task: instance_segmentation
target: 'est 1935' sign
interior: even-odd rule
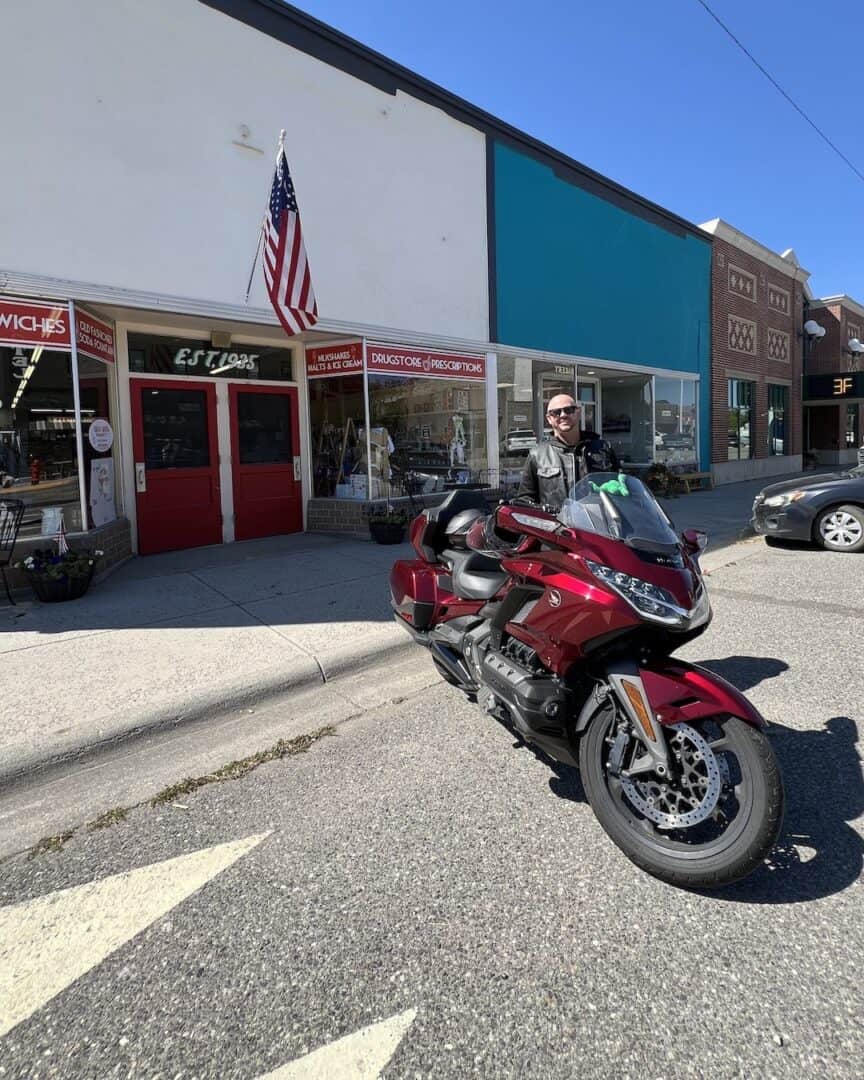
[[[184,370],[200,368],[209,373],[213,374],[232,369],[253,372],[257,370],[257,362],[261,354],[240,353],[217,350],[193,349],[184,347],[177,350],[174,356],[173,363],[175,367]]]

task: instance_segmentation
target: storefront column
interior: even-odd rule
[[[490,487],[497,488],[499,483],[500,450],[499,441],[498,400],[498,379],[497,356],[496,352],[486,352],[486,431],[488,482]]]
[[[367,337],[362,337],[363,371],[364,413],[366,448],[367,499],[371,501],[373,497],[372,481],[371,442],[371,414],[369,390],[369,382],[367,356]]]
[[[79,487],[81,522],[81,531],[86,532],[88,528],[88,511],[84,469],[84,456],[80,393],[76,325],[74,302],[69,300],[70,349],[70,360],[73,400],[73,404],[75,415],[75,431]]]
[[[222,543],[232,543],[235,539],[234,500],[232,469],[229,387],[228,382],[216,382],[216,412],[219,467],[220,498],[222,521]]]

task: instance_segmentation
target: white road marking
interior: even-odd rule
[[[410,1009],[387,1020],[369,1026],[322,1047],[257,1079],[259,1080],[376,1080],[389,1062],[416,1017],[416,1010]]]
[[[269,832],[178,857],[0,909],[0,1038],[105,958],[259,844]]]

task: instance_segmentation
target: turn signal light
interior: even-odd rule
[[[633,683],[622,679],[622,684],[629,701],[637,715],[642,726],[649,739],[653,742],[657,742],[657,736],[649,713],[645,705],[643,696],[639,688]]]

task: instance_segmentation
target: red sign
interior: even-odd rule
[[[316,378],[357,373],[362,373],[362,342],[351,342],[337,345],[310,349],[306,349],[306,369],[308,378]]]
[[[485,380],[486,370],[485,355],[473,356],[434,352],[402,346],[371,344],[367,346],[367,362],[369,372],[406,376],[468,380]]]
[[[12,345],[41,346],[53,349],[69,350],[71,346],[68,305],[60,302],[47,302],[0,298],[0,345]]]
[[[114,340],[114,333],[112,325],[76,307],[75,312],[75,320],[76,342],[78,353],[105,362],[114,363],[115,359]]]

